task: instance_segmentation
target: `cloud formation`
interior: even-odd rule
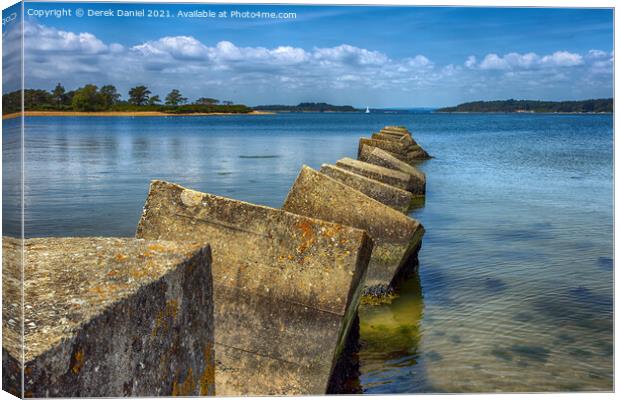
[[[542,56],[532,52],[523,54],[515,53],[509,53],[501,57],[495,53],[487,54],[482,61],[478,64],[475,56],[469,56],[465,62],[465,66],[470,69],[493,70],[523,70],[550,67],[570,67],[582,65],[584,62],[584,57],[579,54],[562,51],[557,51],[551,54]],[[608,54],[599,50],[590,50],[602,57],[604,57]]]
[[[302,100],[332,101],[360,105],[387,106],[430,105],[456,102],[442,99],[455,98],[459,100],[516,97],[550,98],[544,93],[553,93],[554,97],[577,98],[610,96],[613,68],[613,54],[596,48],[583,55],[559,49],[551,54],[521,53],[474,55],[450,64],[437,64],[428,55],[416,54],[396,59],[380,51],[356,47],[345,43],[332,47],[316,47],[307,49],[285,45],[274,47],[243,47],[229,41],[207,44],[191,36],[166,36],[129,46],[107,42],[87,32],[75,33],[26,22],[25,33],[27,68],[27,86],[50,88],[60,81],[70,89],[92,81],[98,84],[114,83],[123,91],[136,84],[147,84],[158,94],[163,95],[172,88],[179,88],[188,97],[215,96],[250,104],[283,102],[292,103]]]

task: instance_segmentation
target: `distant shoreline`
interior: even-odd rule
[[[433,111],[433,113],[450,114],[522,114],[526,115],[539,114],[555,115],[553,114],[568,115],[602,115],[613,114],[613,112],[546,112],[542,111],[540,112],[536,111],[532,112],[512,111]]]
[[[198,116],[217,116],[240,115],[272,115],[276,114],[275,112],[261,111],[252,111],[248,113],[223,113],[219,112],[211,113],[167,113],[155,111],[139,111],[135,112],[125,111],[95,112],[54,111],[25,111],[23,115],[27,117],[175,117]],[[1,119],[11,119],[20,117],[22,113],[19,112],[3,115]]]
[[[439,108],[435,112],[462,113],[526,113],[530,114],[534,113],[555,114],[594,114],[613,113],[613,98],[603,98],[601,99],[594,99],[571,101],[516,100],[512,99],[504,100],[478,101],[463,103],[456,106]]]

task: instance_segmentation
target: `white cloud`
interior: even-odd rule
[[[411,58],[404,58],[403,63],[410,67],[415,68],[419,68],[430,67],[433,65],[431,61],[426,57],[422,55],[416,55],[415,57]]]
[[[595,59],[606,58],[610,55],[604,51],[599,50],[595,49],[592,49],[588,51],[587,56],[588,58]]]
[[[479,68],[485,70],[504,70],[509,68],[510,66],[507,60],[501,57],[494,53],[486,55],[482,62],[479,64]]]
[[[275,97],[326,100],[335,93],[351,97],[347,103],[366,102],[375,98],[391,98],[434,95],[438,93],[478,93],[487,97],[497,92],[499,97],[548,97],[543,90],[561,93],[567,91],[565,81],[575,82],[571,90],[580,85],[584,90],[584,97],[596,97],[596,93],[610,91],[614,54],[595,49],[582,54],[559,51],[542,56],[532,52],[499,54],[490,52],[479,59],[474,55],[451,63],[437,64],[421,53],[396,59],[380,51],[343,44],[331,47],[300,48],[284,44],[272,47],[244,47],[228,41],[207,44],[191,36],[167,36],[126,47],[119,44],[105,42],[89,33],[72,33],[26,22],[27,77],[30,87],[51,89],[59,80],[69,89],[92,82],[99,85],[113,83],[124,93],[133,85],[146,84],[157,94],[163,95],[173,88],[178,88],[191,99],[206,95],[220,97],[253,104],[275,101]]]
[[[3,72],[2,76],[3,88],[5,92],[18,90],[21,86],[21,50],[21,35],[19,27],[19,24],[13,23],[14,24],[9,24],[2,34],[2,39],[3,45],[2,50],[3,64],[2,68]]]
[[[519,68],[528,69],[536,66],[540,61],[540,57],[536,54],[531,52],[525,54],[513,53],[506,54],[504,58],[511,68]]]
[[[473,55],[468,57],[464,64],[467,68],[475,68],[477,62],[477,58]]]
[[[544,56],[541,60],[541,64],[545,65],[560,66],[560,67],[575,66],[583,64],[583,57],[578,54],[565,51],[558,51],[550,55]]]
[[[373,51],[352,46],[347,44],[344,44],[339,46],[330,48],[315,48],[313,52],[313,58],[322,62],[334,63],[363,66],[378,65],[383,65],[389,62],[389,58],[384,54],[377,51]]]
[[[24,23],[24,35],[27,41],[27,48],[29,52],[44,52],[48,51],[59,52],[78,52],[82,54],[94,55],[109,52],[109,46],[105,44],[91,33],[76,33],[64,31],[36,24]]]
[[[255,63],[282,64],[286,65],[295,64],[307,61],[309,57],[305,50],[288,46],[281,46],[273,49],[269,49],[262,47],[238,47],[234,44],[228,41],[221,41],[214,47],[208,48],[209,58],[212,62],[219,64],[224,64],[231,62]]]
[[[475,56],[471,56],[466,60],[465,64],[469,69],[478,68],[482,70],[510,70],[514,71],[540,68],[561,67],[572,67],[584,64],[584,58],[582,55],[565,51],[557,51],[553,53],[542,57],[535,53],[531,52],[523,54],[513,52],[500,56],[495,53],[487,54],[481,62],[477,65]],[[600,55],[595,53],[597,57]]]
[[[205,59],[208,55],[208,48],[193,37],[185,36],[176,36],[174,37],[164,37],[154,41],[149,41],[139,45],[132,47],[132,50],[144,56],[157,56],[155,57],[169,56],[174,59],[181,60],[198,60]]]

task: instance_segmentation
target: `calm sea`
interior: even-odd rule
[[[613,145],[611,115],[447,115],[427,113],[393,114],[307,114],[256,116],[141,118],[27,118],[26,123],[26,236],[133,236],[151,179],[166,179],[198,190],[279,208],[303,163],[315,168],[345,156],[356,157],[357,139],[387,125],[407,125],[418,142],[436,158],[419,165],[428,176],[426,205],[410,213],[426,226],[418,274],[406,282],[391,305],[361,308],[362,339],[360,383],[366,393],[612,390],[613,366]],[[14,231],[16,226],[8,216],[12,201],[4,201],[4,234]],[[4,120],[3,140],[9,144],[16,120]],[[5,172],[16,154],[7,153],[4,162]],[[12,187],[3,186],[5,199],[12,199]]]

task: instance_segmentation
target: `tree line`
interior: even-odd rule
[[[127,100],[122,100],[121,95],[114,85],[106,85],[99,87],[93,84],[88,84],[75,90],[67,91],[59,82],[52,91],[40,89],[24,89],[24,111],[67,111],[90,112],[113,111],[156,111],[170,113],[207,113],[214,112],[237,113],[248,113],[253,109],[241,104],[235,104],[231,101],[221,101],[217,99],[208,97],[201,97],[190,104],[178,89],[171,90],[162,101],[159,95],[154,94],[147,86],[141,85],[130,88]],[[3,95],[3,115],[21,111],[21,91],[15,91]]]
[[[548,101],[516,100],[512,99],[500,101],[480,101],[464,103],[454,107],[439,108],[436,112],[527,112],[550,113],[609,113],[613,112],[613,99],[594,99],[578,101]]]
[[[254,107],[255,110],[268,111],[295,112],[351,112],[360,111],[349,105],[338,106],[322,102],[318,103],[314,102],[303,102],[296,105],[261,105]]]

